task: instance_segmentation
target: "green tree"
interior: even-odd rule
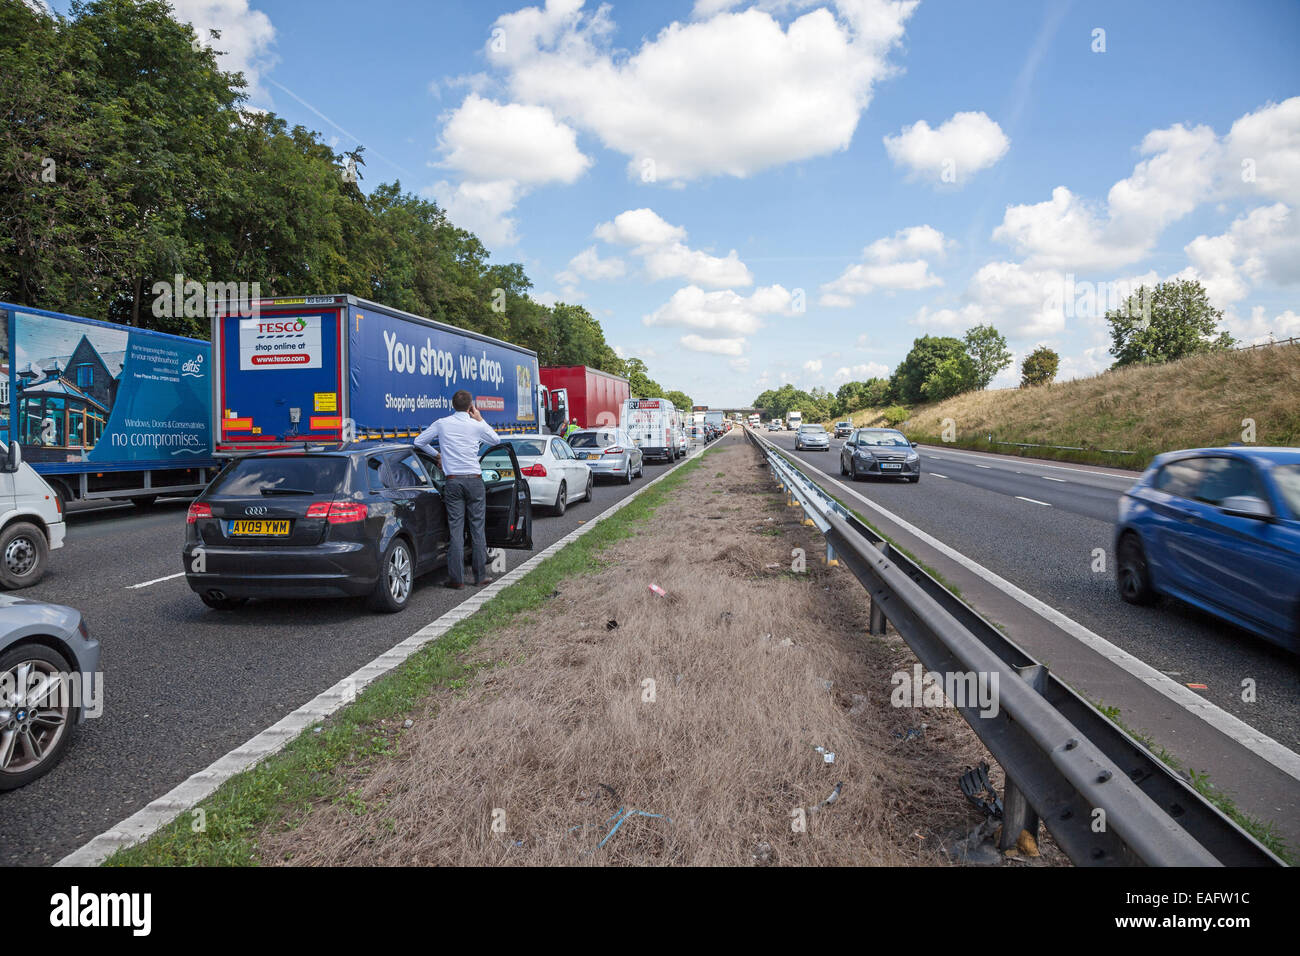
[[[1056,376],[1059,366],[1059,355],[1053,350],[1046,346],[1040,346],[1025,357],[1021,365],[1022,379],[1020,387],[1025,388],[1051,383]]]
[[[1200,353],[1231,348],[1236,343],[1231,335],[1217,326],[1224,313],[1212,307],[1202,285],[1196,280],[1175,279],[1157,284],[1153,290],[1141,287],[1127,299],[1123,307],[1106,313],[1112,340],[1110,352],[1116,358],[1113,368],[1136,364],[1157,364]]]
[[[943,359],[925,381],[921,389],[923,397],[928,401],[938,401],[978,388],[978,374],[975,364],[967,354],[960,354]]]
[[[1007,347],[1007,340],[990,324],[981,324],[967,331],[964,338],[966,350],[974,366],[976,387],[985,390],[997,374],[1010,365],[1013,359],[1012,353]]]
[[[951,359],[965,359],[965,364],[958,363],[958,370],[973,369],[963,341],[952,337],[923,336],[914,340],[912,348],[890,378],[890,400],[907,405],[917,404],[927,398],[922,388],[944,361]]]
[[[669,390],[662,396],[672,402],[677,409],[683,409],[690,410],[693,404],[691,397],[685,393],[679,390]]]

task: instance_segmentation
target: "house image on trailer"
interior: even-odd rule
[[[14,376],[17,395],[16,409],[17,435],[28,458],[35,461],[80,461],[94,446],[101,436],[117,395],[126,354],[125,350],[100,353],[84,334],[71,354],[45,357],[18,368]]]

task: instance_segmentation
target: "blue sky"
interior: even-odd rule
[[[256,105],[318,130],[337,150],[366,145],[365,188],[391,179],[446,206],[455,222],[479,233],[498,260],[524,262],[540,301],[578,301],[599,317],[612,344],[647,361],[653,377],[710,405],[739,404],[782,382],[828,387],[893,369],[918,334],[956,334],[987,321],[1006,333],[1017,358],[1044,342],[1062,353],[1062,378],[1094,373],[1109,365],[1103,309],[1138,283],[1182,275],[1203,280],[1234,334],[1249,341],[1300,334],[1300,57],[1300,4],[1293,2],[890,2],[886,0],[616,3],[600,7],[571,0],[539,4],[302,0],[175,0],[178,18],[222,27],[226,67],[246,70]],[[994,385],[1018,382],[1013,366]]]

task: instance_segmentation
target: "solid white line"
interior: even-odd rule
[[[1030,462],[1019,456],[1000,456],[1009,460],[1013,458],[1031,466],[1056,470],[1062,470],[1078,474],[1092,475],[1126,482],[1130,485],[1137,480],[1138,474],[1128,475],[1118,475],[1081,468],[1051,464],[1035,460]],[[989,455],[946,449],[945,454],[969,458],[987,458]]]
[[[1062,483],[1068,483],[1067,479],[1057,478],[1056,477],[1043,475],[1044,476],[1038,476],[1043,479]]]
[[[1045,502],[1023,496],[1016,495],[1017,499],[1043,506],[1052,507],[1050,503]]]
[[[472,614],[497,593],[514,583],[551,555],[580,537],[672,473],[672,467],[495,581],[296,710],[113,827],[95,837],[59,861],[56,866],[97,866],[118,849],[144,840],[214,792],[223,783],[276,752],[308,728],[351,702],[362,689]],[[686,461],[702,453],[703,449],[693,448]]]
[[[1101,637],[1069,617],[919,528],[906,521],[823,471],[827,481],[846,492],[909,533],[994,586],[1083,644],[1189,712],[1199,717],[1226,736],[1296,780],[1300,780],[1300,756],[1286,747],[1167,676],[1135,656]]]
[[[992,466],[988,465],[980,464],[976,464],[975,467],[983,469],[992,469]]]
[[[126,586],[127,589],[137,589],[147,587],[154,584],[184,576],[185,571],[144,582]]]

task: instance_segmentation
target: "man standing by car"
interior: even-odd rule
[[[459,390],[452,397],[453,413],[434,422],[415,439],[415,446],[428,451],[431,442],[437,439],[442,469],[447,479],[443,493],[448,520],[450,539],[447,558],[448,587],[458,589],[464,587],[464,524],[468,512],[472,550],[471,556],[476,586],[490,584],[494,579],[486,575],[486,551],[485,528],[486,492],[480,468],[479,443],[498,444],[500,439],[493,429],[486,424],[467,390]]]

